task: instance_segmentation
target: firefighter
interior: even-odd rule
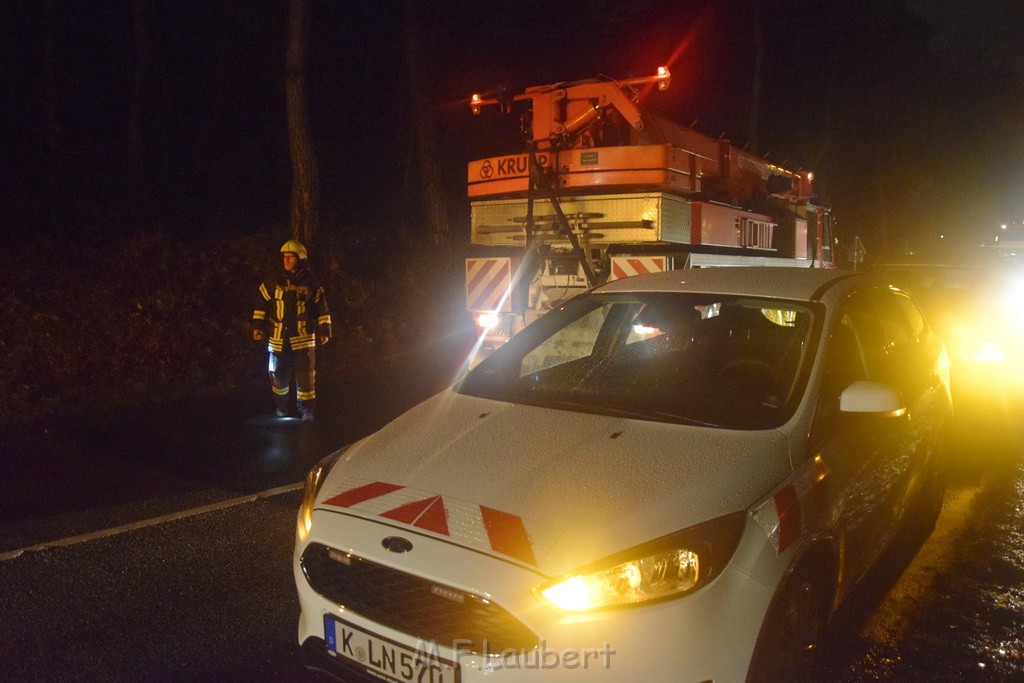
[[[299,417],[306,422],[314,420],[315,394],[315,352],[317,344],[324,345],[330,340],[332,332],[331,318],[323,289],[307,267],[307,250],[299,241],[289,240],[280,247],[283,268],[259,285],[259,297],[252,316],[252,339],[257,342],[267,341],[269,356],[269,374],[276,403],[276,414],[281,417],[290,415],[290,387],[294,382],[296,405]]]

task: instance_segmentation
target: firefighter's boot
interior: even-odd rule
[[[279,396],[275,396],[275,412],[278,417],[287,417],[292,413],[289,409],[289,398],[286,394],[284,397]]]
[[[287,417],[295,414],[295,401],[291,391],[287,384],[280,386],[281,376],[274,377],[273,394],[276,415],[279,417]]]
[[[299,400],[297,403],[298,412],[300,417],[303,422],[310,422],[314,421],[314,416],[315,400]]]

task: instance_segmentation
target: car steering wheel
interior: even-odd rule
[[[741,358],[732,361],[723,366],[715,375],[716,380],[730,380],[742,382],[753,388],[763,389],[767,393],[779,390],[782,386],[782,376],[778,369],[765,361],[751,358]]]

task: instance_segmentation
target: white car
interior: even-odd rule
[[[856,273],[790,268],[724,268],[675,271],[614,281],[573,299],[525,328],[451,387],[407,412],[379,431],[328,457],[310,473],[299,515],[293,568],[301,606],[298,637],[307,666],[346,680],[461,682],[536,681],[796,680],[811,677],[816,646],[830,616],[901,528],[912,522],[928,533],[941,509],[944,488],[939,450],[951,411],[946,352],[909,296]]]

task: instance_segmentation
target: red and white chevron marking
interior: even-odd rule
[[[508,257],[498,258],[466,258],[466,292],[467,310],[480,311],[507,312],[511,310],[512,259]]]
[[[668,269],[668,259],[664,256],[612,256],[610,260],[611,270],[607,281],[620,279],[631,276],[657,272],[663,272]]]
[[[322,504],[353,510],[362,514],[376,516],[422,529],[451,539],[466,546],[502,554],[532,565],[537,565],[531,537],[521,517],[492,508],[391,483],[350,480],[343,483],[343,491],[324,500]]]
[[[783,484],[770,499],[752,512],[753,519],[765,532],[777,553],[781,554],[795,543],[805,533],[813,528],[817,515],[821,514],[823,500],[830,470],[819,456],[809,461]]]

